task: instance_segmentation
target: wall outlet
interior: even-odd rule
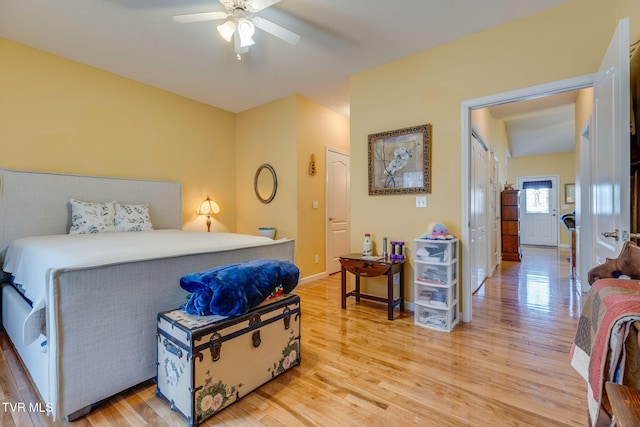
[[[319,201],[315,200],[313,200],[312,203],[312,207],[313,209],[317,209],[319,206]]]
[[[416,207],[419,208],[426,208],[427,206],[427,201],[426,196],[417,196],[416,199]]]
[[[315,255],[314,257],[314,261],[317,265],[319,262],[319,255]]]

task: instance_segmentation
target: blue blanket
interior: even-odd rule
[[[185,311],[190,314],[205,315],[238,316],[244,314],[265,301],[277,286],[282,286],[284,293],[290,293],[297,285],[299,278],[299,270],[293,263],[275,260],[261,259],[241,263],[225,265],[201,272],[191,273],[180,278],[180,287],[193,294],[184,307]]]

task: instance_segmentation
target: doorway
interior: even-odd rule
[[[472,216],[471,211],[472,207],[471,196],[472,176],[470,172],[471,165],[472,129],[471,114],[472,110],[494,106],[507,103],[520,101],[592,87],[594,80],[594,75],[586,75],[573,78],[489,96],[462,102],[462,201],[462,224],[469,224]],[[469,323],[472,319],[472,292],[473,286],[471,282],[472,274],[471,270],[472,266],[467,260],[471,260],[470,245],[462,245],[462,320]],[[471,242],[471,232],[469,227],[462,227],[462,242]]]
[[[340,271],[339,257],[350,252],[350,154],[332,147],[326,147],[326,210],[327,225],[326,246],[326,272],[330,274]]]

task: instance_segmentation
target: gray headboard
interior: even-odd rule
[[[27,171],[0,169],[0,259],[10,242],[18,238],[32,236],[58,234],[66,234],[70,226],[70,199],[75,198],[81,200],[101,203],[115,200],[125,203],[149,203],[151,219],[154,229],[182,229],[182,205],[181,184],[177,182],[158,181],[89,176]]]

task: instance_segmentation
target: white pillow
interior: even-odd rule
[[[153,230],[152,224],[150,218],[148,204],[132,204],[116,203],[115,208],[115,231],[144,231]]]
[[[71,226],[69,230],[69,234],[83,234],[90,233],[111,232],[115,231],[114,221],[115,217],[115,201],[104,203],[94,203],[72,199],[70,200],[71,208]]]

